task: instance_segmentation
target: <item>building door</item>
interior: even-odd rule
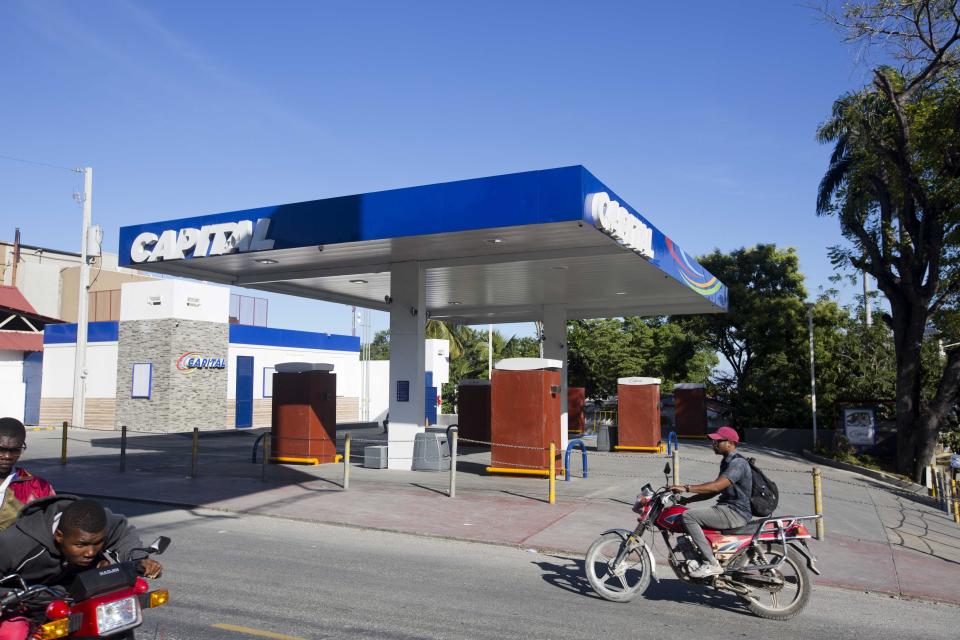
[[[235,420],[237,428],[247,428],[252,427],[253,405],[253,379],[254,357],[250,356],[238,356],[236,367],[236,409]]]
[[[28,425],[39,425],[43,354],[41,350],[36,352],[28,352],[24,354],[23,369],[23,381],[25,385],[24,423]]]

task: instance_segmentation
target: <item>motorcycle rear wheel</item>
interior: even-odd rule
[[[645,546],[642,541],[633,543],[633,547],[628,549],[618,567],[613,565],[622,548],[630,543],[615,533],[606,533],[597,538],[590,546],[585,557],[585,572],[591,586],[598,595],[607,600],[615,602],[628,602],[646,590],[650,583],[652,572]]]
[[[765,619],[778,620],[785,620],[795,617],[804,609],[809,600],[812,586],[804,559],[794,550],[788,548],[787,555],[779,569],[760,572],[761,575],[768,577],[778,577],[782,579],[782,585],[778,588],[765,589],[761,587],[754,587],[752,596],[744,598],[748,608],[753,614]],[[774,550],[768,545],[765,554],[767,563],[777,562],[782,556],[782,549]]]

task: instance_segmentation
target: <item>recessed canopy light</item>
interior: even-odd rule
[[[367,280],[361,279],[352,279],[348,282],[355,284],[367,284],[368,282]]]
[[[619,291],[621,292],[616,292],[615,295],[626,295],[627,292],[623,291]]]
[[[504,238],[494,237],[493,238],[489,238],[485,240],[486,243],[491,244],[499,244],[504,242]]]
[[[461,303],[462,302],[456,301],[448,301],[447,305],[460,305]]]
[[[254,261],[260,264],[269,265],[278,264],[278,261],[273,259],[265,258],[261,258],[263,259],[258,259]]]

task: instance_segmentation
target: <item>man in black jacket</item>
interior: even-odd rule
[[[95,501],[67,495],[59,495],[35,501],[23,509],[14,525],[0,534],[0,575],[15,573],[21,576],[27,584],[40,584],[66,587],[77,573],[93,567],[130,560],[133,551],[144,546],[134,528],[123,516],[110,512]],[[25,621],[5,614],[0,625],[0,639],[20,637],[12,629],[24,626]],[[140,567],[146,577],[154,578],[160,575],[162,567],[158,561],[147,558],[140,560]]]

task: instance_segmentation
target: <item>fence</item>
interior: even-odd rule
[[[544,501],[553,504],[557,497],[557,476],[564,478],[564,492],[574,496],[571,490],[577,483],[596,478],[622,478],[637,480],[650,477],[653,463],[669,463],[668,478],[670,484],[697,484],[709,481],[715,477],[698,477],[716,469],[717,459],[712,456],[697,457],[695,446],[671,447],[670,453],[643,453],[605,452],[588,449],[583,441],[573,440],[564,452],[563,465],[528,465],[498,458],[499,452],[511,448],[544,452],[548,461],[557,461],[556,446],[530,446],[460,438],[454,426],[448,432],[450,459],[449,477],[444,492],[455,498],[457,493],[457,476],[468,463],[473,470],[480,466],[520,475],[535,474],[548,481],[543,485]],[[123,473],[133,470],[182,473],[190,479],[219,475],[228,467],[242,476],[268,482],[272,477],[269,433],[264,433],[251,444],[248,438],[235,438],[236,443],[225,445],[229,438],[219,439],[215,446],[196,430],[183,434],[164,434],[122,427],[117,440],[105,439],[97,445],[109,456],[116,455],[116,469]],[[765,466],[764,471],[776,478],[783,474],[804,474],[810,477],[809,489],[800,491],[781,488],[781,495],[802,496],[810,501],[814,513],[823,514],[826,503],[856,504],[877,508],[869,494],[863,501],[830,490],[840,485],[849,485],[869,490],[877,488],[866,481],[848,481],[836,477],[826,478],[820,469]],[[884,488],[886,492],[938,507],[960,524],[960,499],[956,482],[938,470],[931,469],[930,499],[894,487]],[[363,462],[365,445],[387,445],[386,437],[357,437],[347,431],[338,450],[342,451],[340,486],[349,491],[351,467]],[[66,424],[62,427],[60,464],[68,464],[70,429]],[[394,440],[391,444],[414,445],[414,440]],[[397,458],[407,469],[412,456]],[[818,526],[818,538],[825,535],[822,519]],[[638,466],[639,462],[647,463],[643,472]],[[580,456],[572,455],[574,447],[579,450]],[[801,483],[788,483],[794,490]],[[363,479],[367,483],[372,476],[365,475]]]

